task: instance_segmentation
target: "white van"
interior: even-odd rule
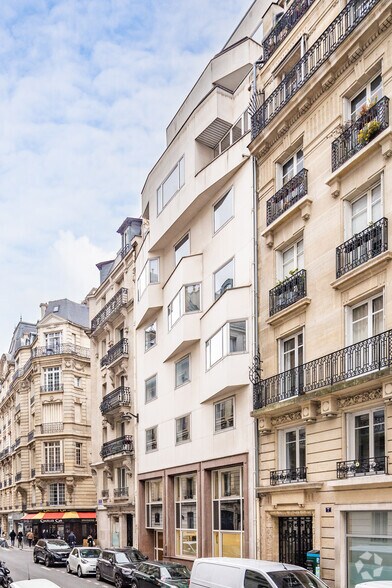
[[[326,584],[309,571],[301,567],[283,563],[250,559],[224,558],[201,558],[195,560],[191,573],[190,588],[328,588]]]

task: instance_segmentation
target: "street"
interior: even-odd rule
[[[105,583],[97,582],[94,576],[79,579],[76,574],[67,574],[65,567],[55,567],[47,568],[42,564],[35,564],[33,561],[33,550],[25,546],[23,550],[16,548],[0,548],[0,559],[5,562],[10,571],[14,581],[20,580],[44,578],[49,579],[57,584],[62,588],[81,588],[95,585],[105,586]],[[107,583],[106,586],[111,586]]]

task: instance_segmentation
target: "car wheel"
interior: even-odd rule
[[[138,588],[138,585],[134,580],[131,584],[131,588]]]
[[[72,571],[68,562],[67,561],[66,568],[67,573],[71,574],[72,572]]]
[[[46,556],[45,558],[45,562],[44,562],[46,567],[50,567],[51,566],[51,562],[49,556]]]
[[[96,578],[99,582],[102,578],[102,577],[99,569],[97,566],[96,571]]]
[[[33,562],[37,564],[39,563],[38,560],[36,553],[34,553],[33,556]]]
[[[123,580],[121,576],[117,574],[115,576],[115,587],[118,588],[123,588]]]

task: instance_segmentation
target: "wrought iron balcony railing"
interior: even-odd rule
[[[270,404],[300,395],[375,371],[392,366],[392,329],[339,350],[263,380],[252,376],[253,388],[253,404],[255,410]]]
[[[102,358],[100,364],[102,368],[109,365],[121,357],[128,354],[128,338],[124,338],[110,348],[106,355]]]
[[[61,383],[55,384],[57,383],[50,383],[52,384],[48,384],[40,386],[40,391],[43,392],[54,392],[63,391],[64,389],[64,387],[62,383],[60,384]]]
[[[15,447],[17,448],[19,447],[21,442],[21,438],[19,436],[17,439],[16,437],[15,443]]]
[[[337,169],[362,149],[382,131],[386,129],[389,125],[389,98],[384,97],[371,107],[361,116],[344,129],[342,133],[332,142],[332,172]]]
[[[52,423],[45,423],[41,424],[41,433],[44,434],[48,434],[62,432],[64,428],[64,426],[63,422],[56,422]]]
[[[15,475],[15,482],[17,482],[21,480],[22,478],[22,472],[17,472]]]
[[[64,473],[64,463],[47,463],[45,464],[41,464],[41,472],[42,474],[55,473]]]
[[[67,343],[60,344],[54,344],[50,346],[37,347],[32,350],[32,358],[48,356],[64,354],[71,354],[86,358],[90,358],[90,349],[76,345]]]
[[[308,171],[304,168],[290,180],[267,201],[266,205],[267,225],[271,224],[275,220],[291,207],[307,193],[307,177]]]
[[[306,296],[307,292],[306,287],[306,270],[299,270],[292,276],[288,278],[269,291],[269,315],[271,316],[284,309]]]
[[[117,252],[116,259],[119,257],[122,259],[125,257],[131,248],[131,244],[129,243],[128,243],[124,246]]]
[[[388,456],[378,456],[380,457],[362,458],[355,460],[337,462],[336,468],[337,470],[337,478],[342,479],[350,477],[370,475],[388,473]]]
[[[0,460],[4,459],[6,457],[10,454],[10,447],[5,447],[0,453]]]
[[[35,434],[34,430],[33,430],[28,433],[28,442],[31,442],[34,438]]]
[[[100,454],[103,459],[110,456],[118,454],[127,453],[132,454],[134,450],[133,443],[133,437],[129,435],[125,435],[116,439],[112,441],[106,442],[102,445],[102,448]]]
[[[31,468],[31,478],[34,478],[36,474],[36,472],[35,468]]]
[[[91,330],[94,331],[108,319],[112,314],[114,312],[122,306],[127,303],[128,299],[128,288],[121,288],[107,303],[96,316],[92,319],[91,324]]]
[[[128,497],[129,492],[128,491],[128,487],[122,487],[114,489],[114,496],[115,498],[124,497]]]
[[[348,240],[336,248],[336,277],[338,278],[343,275],[362,264],[388,250],[388,218],[382,218]]]
[[[304,465],[300,467],[291,469],[280,470],[270,471],[270,485],[276,485],[297,482],[303,482],[307,480],[307,469]]]
[[[356,28],[365,18],[380,0],[350,0],[344,8],[291,70],[286,75],[273,92],[264,100],[263,92],[253,96],[250,107],[251,116],[252,138],[253,140],[273,119],[291,99]]]
[[[125,405],[130,406],[131,400],[130,388],[121,386],[122,387],[117,388],[108,394],[104,396],[104,397],[100,405],[101,414],[105,414],[116,408],[120,407]]]

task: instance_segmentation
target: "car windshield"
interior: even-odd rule
[[[98,549],[84,549],[80,550],[80,556],[83,558],[98,558],[100,554],[100,550]]]
[[[138,562],[145,561],[146,557],[139,551],[136,549],[132,549],[134,550],[126,551],[127,555],[132,562]]]
[[[286,570],[284,571],[269,572],[268,574],[277,586],[279,588],[326,588],[326,584],[309,572],[300,570]]]
[[[52,550],[65,549],[63,548],[69,549],[69,546],[65,541],[61,540],[50,540],[52,541],[47,541],[47,545],[48,549]]]
[[[118,563],[132,563],[132,560],[130,554],[127,552],[119,552],[115,554],[115,561]]]
[[[184,566],[180,566],[162,567],[161,570],[161,578],[164,579],[179,579],[190,578],[190,574],[188,569]]]

